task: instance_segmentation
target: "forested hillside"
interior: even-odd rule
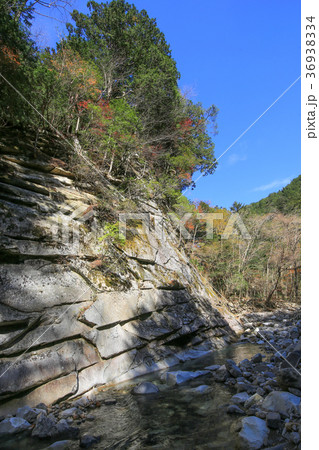
[[[245,208],[249,213],[256,214],[263,214],[275,212],[279,212],[285,214],[300,214],[301,210],[301,175],[300,175],[294,179],[286,186],[281,190],[275,193],[271,193],[268,197],[264,198],[259,201],[246,206]]]
[[[188,246],[193,262],[207,277],[216,289],[226,297],[245,308],[250,307],[274,307],[286,302],[300,302],[301,262],[301,220],[300,216],[301,202],[301,177],[299,176],[279,192],[271,194],[258,202],[247,206],[234,202],[230,210],[219,208],[213,208],[202,202],[194,206],[193,214],[204,211],[215,213],[222,213],[223,219],[214,219],[214,237],[210,240],[205,239],[205,228],[204,224],[188,222],[188,229],[193,230],[194,238],[193,243]],[[240,228],[241,223],[245,226],[247,237]],[[225,236],[225,231],[230,224],[229,234]]]

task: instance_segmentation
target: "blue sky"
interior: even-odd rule
[[[219,110],[217,121],[218,133],[213,139],[217,158],[300,76],[300,0],[294,0],[218,0],[136,0],[132,2],[139,9],[146,9],[150,17],[155,17],[160,30],[164,32],[181,75],[180,88],[189,91],[194,102],[201,102],[205,108],[215,103]],[[213,175],[200,178],[195,189],[185,193],[189,198],[210,201],[212,205],[229,207],[235,200],[246,204],[258,200],[283,187],[300,174],[300,79],[219,161],[219,166]],[[41,32],[42,44],[53,46],[65,27],[59,22],[37,16],[33,29],[36,33]],[[86,1],[74,0],[73,8],[86,12]]]

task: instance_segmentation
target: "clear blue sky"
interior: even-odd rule
[[[220,156],[242,132],[246,130],[300,75],[300,0],[159,0],[136,0],[132,2],[140,10],[145,8],[150,17],[156,18],[158,26],[165,35],[181,75],[180,88],[191,90],[194,102],[201,101],[205,108],[214,103],[218,108],[218,135],[214,136],[216,158]],[[215,174],[200,179],[195,189],[186,193],[189,198],[209,201],[214,205],[229,207],[235,200],[246,204],[256,201],[281,188],[300,173],[300,79],[220,160]],[[53,46],[64,27],[61,23],[37,16],[34,26],[34,32],[43,31],[42,44]],[[75,0],[72,6],[80,11],[86,12],[86,1]]]

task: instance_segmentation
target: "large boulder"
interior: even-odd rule
[[[262,404],[263,409],[270,411],[278,412],[284,416],[288,417],[292,413],[300,413],[300,405],[301,401],[300,397],[298,397],[288,392],[280,391],[273,391],[266,397]]]
[[[294,369],[291,367],[286,367],[288,368],[283,368],[279,370],[276,380],[280,388],[285,390],[289,388],[292,388],[301,389],[301,377],[299,373]]]
[[[268,428],[265,421],[259,418],[254,416],[242,418],[242,428],[239,434],[241,448],[246,449],[253,450],[257,450],[266,444],[269,432]]]
[[[31,424],[24,419],[19,417],[13,417],[5,419],[4,420],[0,422],[0,437],[3,437],[7,435],[11,435],[16,434],[29,429],[31,428]]]

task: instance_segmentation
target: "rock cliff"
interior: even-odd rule
[[[34,406],[40,402],[48,404],[83,393],[98,385],[116,383],[196,357],[228,343],[240,330],[240,326],[211,288],[192,266],[181,248],[170,221],[153,201],[139,200],[138,211],[149,218],[149,227],[136,226],[128,232],[125,245],[98,239],[105,234],[97,213],[99,201],[84,185],[80,187],[63,163],[46,150],[50,143],[42,140],[42,150],[34,154],[25,137],[13,135],[3,140],[0,149],[0,206],[1,210],[0,265],[0,411],[10,412],[25,404]],[[103,201],[116,208],[118,201],[116,191],[110,184]]]

